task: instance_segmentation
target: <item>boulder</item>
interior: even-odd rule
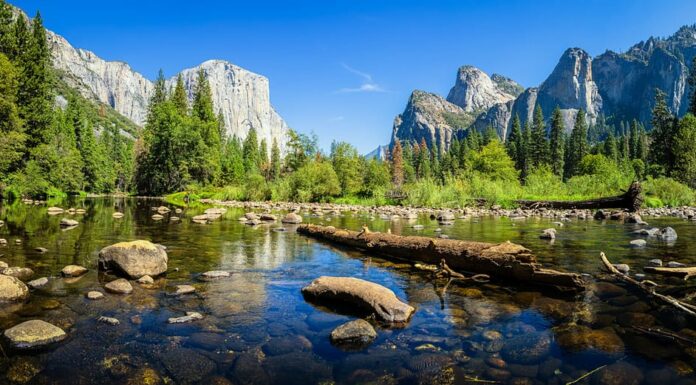
[[[4,275],[0,275],[0,302],[16,302],[25,300],[28,297],[29,293],[28,287],[21,281],[15,277]]]
[[[29,320],[4,331],[4,336],[14,348],[21,349],[30,349],[39,347],[61,341],[66,338],[66,333],[60,328],[47,322],[40,320]]]
[[[168,259],[167,254],[163,247],[144,240],[138,240],[136,241],[119,243],[103,248],[99,253],[99,267],[102,269],[112,269],[127,276],[132,279],[137,279],[145,275],[156,276],[166,272]]]
[[[507,361],[522,364],[532,364],[539,363],[549,355],[552,342],[550,337],[547,333],[541,332],[532,332],[507,339],[501,351],[501,356]]]
[[[277,217],[275,215],[267,213],[262,213],[264,214],[260,214],[259,219],[262,221],[276,221],[277,219]]]
[[[77,277],[82,275],[86,273],[88,270],[87,268],[77,265],[67,265],[69,266],[65,266],[61,271],[61,274],[65,277]]]
[[[128,294],[132,292],[133,288],[129,281],[123,278],[119,278],[106,284],[104,287],[108,291],[119,294]]]
[[[348,322],[339,326],[332,331],[330,337],[333,344],[354,348],[361,348],[368,345],[377,337],[377,333],[370,323],[361,319]]]
[[[29,280],[34,274],[34,272],[32,269],[24,267],[9,267],[2,270],[2,274],[20,279],[20,280],[25,281]]]
[[[282,219],[281,223],[292,224],[297,224],[302,223],[302,217],[299,215],[295,213],[289,213]]]
[[[66,218],[62,218],[64,219],[61,219],[60,224],[61,227],[73,227],[78,225],[79,223],[78,221]]]
[[[329,303],[333,305],[342,306],[348,305],[354,307],[357,312],[364,313],[374,313],[379,321],[398,323],[403,323],[408,321],[414,312],[414,308],[398,299],[392,290],[375,283],[352,277],[335,277],[323,276],[316,279],[302,289],[302,293],[306,298]]]
[[[554,240],[556,235],[556,231],[554,228],[551,228],[543,230],[539,237],[542,239]]]
[[[627,215],[626,214],[624,221],[625,223],[629,223],[638,224],[644,223],[640,215],[636,213],[631,213]]]
[[[49,281],[47,277],[43,277],[27,282],[27,286],[28,286],[33,289],[37,289],[42,287],[48,284]]]
[[[677,237],[677,233],[676,232],[673,228],[669,227],[664,227],[657,235],[658,239],[668,242],[672,241],[676,241]]]

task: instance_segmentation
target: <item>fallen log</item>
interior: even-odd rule
[[[676,268],[664,267],[644,267],[643,271],[651,273],[678,277],[687,280],[692,277],[696,276],[696,267],[680,267]]]
[[[578,201],[543,201],[521,200],[514,201],[519,207],[525,209],[535,209],[539,208],[558,209],[626,209],[632,212],[639,211],[643,203],[642,188],[639,182],[633,182],[625,193],[617,196]]]
[[[305,224],[296,229],[299,233],[335,244],[361,249],[387,257],[414,262],[418,261],[438,265],[443,259],[449,268],[462,272],[485,274],[495,279],[511,280],[519,283],[551,287],[568,292],[577,292],[585,290],[586,282],[579,274],[569,273],[544,268],[536,263],[536,257],[527,249],[520,245],[509,242],[498,244],[480,242],[430,238],[421,236],[404,236],[382,233],[374,233],[364,230],[359,232],[309,224]]]
[[[615,266],[609,262],[605,254],[601,251],[600,258],[607,271],[614,277],[640,291],[647,297],[654,300],[658,303],[672,307],[683,313],[696,318],[696,306],[679,300],[673,297],[656,292],[657,285],[651,281],[645,281],[641,282],[617,270]]]

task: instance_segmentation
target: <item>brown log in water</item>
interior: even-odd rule
[[[418,261],[437,265],[443,258],[449,267],[457,271],[486,274],[493,278],[527,284],[553,287],[563,291],[579,292],[585,289],[586,283],[580,275],[543,268],[536,262],[536,257],[527,249],[520,245],[509,242],[498,244],[480,242],[433,238],[418,236],[403,236],[381,233],[359,232],[309,224],[299,226],[297,231],[302,234],[335,244],[361,249],[387,257],[414,262]]]
[[[614,197],[599,198],[581,201],[542,201],[520,200],[514,201],[520,208],[534,209],[538,208],[559,209],[604,209],[619,208],[626,209],[632,212],[640,210],[643,202],[643,198],[641,193],[642,188],[639,182],[634,182],[625,193]]]

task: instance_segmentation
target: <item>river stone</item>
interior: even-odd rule
[[[281,222],[283,223],[292,224],[298,224],[302,222],[302,217],[299,215],[295,213],[289,213],[285,216],[284,216]]]
[[[120,273],[122,273],[132,279],[137,279],[145,275],[156,276],[166,272],[168,259],[167,254],[163,247],[144,240],[138,240],[130,242],[122,242],[103,248],[99,253],[99,265],[101,269],[113,269]]]
[[[621,355],[624,351],[624,344],[620,337],[616,334],[612,328],[594,329],[581,325],[573,325],[555,330],[556,340],[561,347],[572,352],[578,352],[591,349],[595,349],[602,352],[613,355]]]
[[[276,221],[277,219],[277,217],[275,215],[267,213],[264,213],[258,216],[261,221]]]
[[[551,240],[555,239],[556,235],[556,231],[554,228],[551,228],[543,230],[539,237],[541,238],[539,239],[546,239]]]
[[[176,349],[167,349],[160,357],[160,361],[172,376],[176,384],[196,384],[207,383],[201,381],[217,369],[216,364],[206,356],[193,349],[185,348],[180,348]]]
[[[34,250],[40,253],[44,253],[48,252],[48,249],[43,247],[36,247]]]
[[[26,285],[21,281],[15,277],[4,275],[0,275],[0,302],[13,302],[22,301],[26,299],[29,295],[29,291]]]
[[[154,283],[154,279],[148,275],[141,276],[143,277],[138,278],[136,282],[137,282],[140,284],[152,284]]]
[[[296,351],[312,351],[312,344],[305,336],[284,336],[271,339],[263,345],[262,350],[267,356],[274,356],[286,354]]]
[[[634,240],[631,240],[630,242],[630,246],[636,248],[641,248],[646,246],[647,244],[647,242],[643,239],[638,239]]]
[[[332,344],[360,348],[369,345],[377,337],[377,333],[370,323],[362,319],[359,319],[345,323],[339,326],[332,331],[330,336]]]
[[[66,218],[62,218],[64,219],[61,219],[60,224],[61,227],[73,227],[78,225],[79,223],[78,221]]]
[[[230,277],[230,273],[226,271],[208,271],[203,273],[202,273],[200,278],[205,281],[209,281],[224,278]]]
[[[356,278],[346,277],[335,277],[323,276],[316,279],[302,289],[303,295],[307,298],[329,302],[336,305],[352,305],[362,312],[368,311],[375,314],[379,321],[400,323],[407,322],[415,310],[412,306],[400,301],[390,289],[375,283]]]
[[[611,283],[607,282],[598,282],[594,284],[595,293],[600,299],[604,299],[622,296],[627,294],[627,290],[621,287]]]
[[[159,373],[155,370],[148,367],[144,367],[137,370],[132,376],[127,379],[126,385],[159,385],[164,383]]]
[[[547,333],[537,332],[517,336],[506,340],[501,351],[503,358],[510,362],[522,364],[533,364],[538,363],[549,355],[551,344],[551,338]]]
[[[112,317],[100,316],[97,320],[98,322],[103,323],[110,325],[115,326],[120,324],[120,321],[117,319]]]
[[[66,277],[77,277],[82,275],[86,273],[88,270],[87,268],[77,265],[69,265],[67,266],[66,266],[62,269],[61,274]]]
[[[120,219],[124,217],[124,214],[120,212],[114,212],[112,215],[112,217],[116,219]]]
[[[8,340],[12,346],[18,349],[30,349],[61,341],[66,338],[66,333],[60,328],[42,320],[30,320],[17,325],[9,329],[5,330],[4,335]]]
[[[33,289],[37,289],[42,287],[48,284],[48,282],[49,282],[47,277],[42,277],[37,279],[27,282],[27,286],[28,286]]]
[[[128,294],[132,292],[133,288],[129,281],[123,278],[119,278],[106,284],[104,287],[108,291],[119,294]]]
[[[203,319],[203,315],[197,312],[186,312],[186,316],[177,317],[173,317],[168,319],[168,323],[173,324],[183,323],[187,323],[202,319]]]
[[[9,267],[2,270],[3,275],[11,276],[19,279],[23,281],[27,281],[34,275],[34,271],[32,269],[24,267]]]
[[[85,294],[86,298],[87,298],[91,300],[96,300],[100,299],[104,297],[104,294],[98,291],[90,291]]]
[[[592,385],[639,385],[643,380],[643,376],[641,370],[634,366],[624,361],[621,361],[608,366],[592,375]]]
[[[173,294],[179,296],[177,295],[182,295],[194,293],[196,291],[195,287],[194,287],[190,285],[177,285],[176,288],[175,292]]]
[[[64,209],[57,207],[49,207],[47,210],[48,214],[51,215],[55,215],[60,214],[64,212]]]
[[[620,272],[624,274],[627,274],[630,270],[630,266],[626,264],[613,264],[614,267]]]
[[[664,227],[657,235],[658,239],[668,242],[677,240],[677,234],[676,232],[673,228],[669,227]]]
[[[660,267],[663,265],[663,261],[660,259],[652,259],[648,261],[648,265],[651,266],[656,267]]]

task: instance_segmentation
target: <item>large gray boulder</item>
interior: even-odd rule
[[[16,302],[25,300],[28,296],[29,292],[28,288],[22,281],[15,277],[4,275],[0,275],[0,302]]]
[[[122,242],[103,248],[99,253],[99,265],[100,269],[112,269],[132,279],[137,279],[145,275],[153,276],[157,276],[166,272],[168,259],[167,254],[163,247],[144,240],[137,240],[130,242]]]
[[[60,328],[47,322],[40,320],[29,320],[4,331],[4,336],[14,348],[21,349],[29,349],[36,348],[53,343],[61,341],[66,338],[66,333]]]
[[[369,313],[375,314],[378,320],[385,322],[398,323],[407,322],[415,311],[413,307],[399,300],[392,290],[378,284],[360,279],[349,277],[337,277],[321,276],[302,289],[303,295],[307,298],[338,306],[352,306],[356,312]]]

